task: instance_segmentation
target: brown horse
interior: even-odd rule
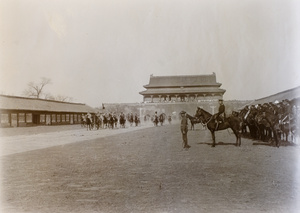
[[[232,129],[236,137],[236,146],[241,146],[241,126],[242,122],[241,121],[238,117],[234,116],[230,116],[226,118],[224,122],[220,123],[217,125],[216,121],[215,116],[204,110],[198,107],[196,112],[195,117],[200,119],[203,124],[207,126],[211,133],[213,141],[212,147],[215,147],[216,144],[215,139],[215,131],[224,130],[230,128]]]

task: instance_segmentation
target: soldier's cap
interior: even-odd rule
[[[223,99],[219,99],[219,101],[223,101]]]
[[[186,112],[185,111],[181,111],[180,114],[185,114]]]

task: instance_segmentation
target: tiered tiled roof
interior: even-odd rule
[[[170,76],[155,76],[151,75],[150,77],[149,84],[143,86],[148,90],[140,92],[141,95],[149,95],[170,94],[182,94],[195,93],[193,94],[202,93],[217,93],[224,94],[226,90],[220,89],[221,83],[216,82],[216,76],[214,73],[209,75],[192,75]]]
[[[149,84],[144,86],[145,88],[164,87],[178,87],[191,86],[217,86],[217,87],[221,86],[221,84],[216,82],[216,76],[217,75],[214,74],[210,75],[192,75],[172,76],[150,76],[150,79]]]

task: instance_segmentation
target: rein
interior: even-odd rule
[[[213,116],[214,115],[211,115],[206,123],[204,119],[204,124],[201,120],[201,124],[204,126],[208,126],[206,125],[212,120]],[[199,117],[200,117],[200,116],[199,115]]]
[[[202,125],[208,126],[206,125],[212,120],[213,116],[214,115],[211,115],[208,121]]]

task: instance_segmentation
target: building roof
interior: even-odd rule
[[[211,86],[220,87],[222,83],[217,83],[216,80],[216,76],[214,72],[213,74],[209,75],[190,75],[170,76],[155,76],[151,75],[150,77],[149,84],[143,86],[146,88],[165,87],[172,87],[193,86]]]
[[[80,103],[73,103],[56,101],[39,99],[33,98],[27,98],[23,97],[11,96],[0,95],[0,110],[22,110],[37,111],[58,112],[69,112],[78,113],[95,112],[95,109],[87,105]]]
[[[298,87],[283,91],[269,96],[263,98],[257,99],[250,104],[259,104],[266,103],[270,102],[281,101],[285,99],[291,100],[300,97],[300,86],[298,86]]]
[[[287,99],[289,100],[298,99],[300,98],[300,86],[287,90],[271,95],[263,98],[257,99],[246,105],[253,105],[267,103],[271,102],[280,101]]]
[[[150,88],[145,91],[140,92],[141,95],[147,95],[166,94],[182,94],[182,93],[186,94],[205,93],[220,93],[224,94],[226,90],[214,87],[184,87],[182,88]]]

